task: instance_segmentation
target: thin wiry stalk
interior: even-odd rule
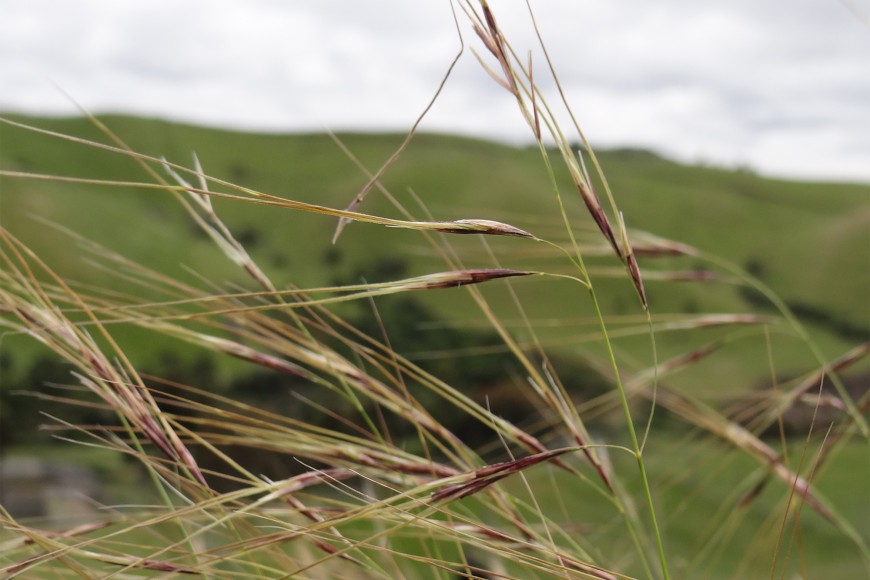
[[[356,194],[351,202],[345,209],[349,211],[355,211],[363,201],[370,191],[375,187],[386,172],[399,158],[404,150],[408,147],[420,124],[438,99],[456,65],[463,54],[465,46],[462,36],[459,32],[459,22],[452,2],[450,3],[460,45],[458,50],[441,80],[436,91],[422,112],[415,121],[402,143],[374,174],[370,176],[369,180],[361,190]],[[350,220],[346,218],[340,218],[331,242],[335,244],[339,236]]]

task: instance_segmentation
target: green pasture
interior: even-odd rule
[[[870,211],[867,184],[806,183],[769,179],[744,170],[682,165],[643,150],[598,151],[598,157],[636,244],[649,240],[643,232],[689,245],[750,271],[795,309],[826,357],[835,357],[867,337],[870,314]],[[59,273],[71,280],[123,290],[130,287],[112,272],[93,266],[94,259],[67,235],[40,220],[53,222],[149,267],[203,287],[206,279],[225,288],[250,285],[165,191],[7,177],[0,178],[0,221]],[[420,134],[380,181],[416,219],[486,218],[507,222],[565,247],[571,248],[539,150],[446,135]],[[327,134],[247,134],[131,117],[109,116],[102,120],[135,151],[191,167],[194,152],[208,175],[277,196],[343,209],[369,179]],[[217,212],[277,285],[310,288],[418,275],[448,269],[419,233],[360,223],[350,224],[334,246],[331,242],[335,218],[216,199]],[[805,343],[781,320],[770,325],[682,331],[662,329],[655,334],[659,360],[674,356],[715,340],[724,340],[725,348],[699,366],[704,372],[671,378],[675,385],[712,394],[769,383],[772,371],[783,380],[817,367]],[[587,292],[578,284],[550,276],[489,285],[484,291],[504,323],[526,344],[536,337],[547,348],[566,355],[599,356],[588,337],[598,337]],[[654,323],[687,314],[720,313],[778,314],[765,300],[702,257],[641,257]],[[584,252],[625,369],[638,371],[653,365],[650,339],[637,299],[618,262],[607,252],[566,174],[556,176],[574,233]],[[0,168],[29,173],[151,183],[154,179],[125,156],[0,123]],[[571,274],[571,266],[562,253],[525,239],[461,237],[449,240],[461,249],[465,267],[505,267]],[[418,332],[438,332],[436,327],[477,328],[487,325],[463,289],[415,295],[442,320],[419,327]],[[168,349],[184,360],[195,355],[191,347],[118,327],[115,331],[135,361],[156,369]],[[369,171],[375,172],[402,142],[402,134],[342,134],[337,137]],[[107,139],[87,119],[9,118],[49,130],[106,143]],[[20,337],[5,336],[7,377],[19,375],[34,357],[34,347]],[[376,188],[358,209],[364,213],[403,217]],[[701,270],[721,274],[717,282],[658,280],[669,273]],[[472,356],[467,352],[414,352],[407,355],[426,358]],[[371,306],[367,303],[337,309],[350,317]],[[509,283],[526,310],[520,314],[508,290]],[[221,367],[232,374],[245,371],[236,364]],[[226,186],[212,184],[214,192],[232,191]],[[535,336],[525,325],[524,315],[531,321]],[[389,298],[377,302],[389,311]]]

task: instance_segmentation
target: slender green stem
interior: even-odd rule
[[[600,326],[603,337],[603,341],[613,372],[621,404],[624,414],[633,449],[638,465],[652,528],[656,541],[663,579],[670,580],[663,543],[656,515],[649,482],[638,439],[631,414],[625,390],[620,377],[619,370],[601,310],[595,292],[590,283],[589,292]]]

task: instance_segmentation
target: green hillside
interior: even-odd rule
[[[832,357],[867,338],[870,316],[870,188],[865,184],[807,183],[768,179],[748,172],[678,164],[643,150],[599,151],[600,160],[629,229],[683,242],[753,271],[803,317],[825,354]],[[0,181],[0,221],[62,274],[81,282],[122,287],[113,275],[92,266],[71,238],[35,219],[53,221],[155,269],[199,284],[198,275],[218,283],[251,285],[196,227],[166,192],[3,177]],[[556,243],[569,244],[539,150],[446,135],[420,134],[381,182],[415,217],[440,219],[483,218],[505,221]],[[338,208],[344,208],[368,179],[327,135],[248,134],[112,115],[102,120],[136,151],[191,167],[195,151],[208,175],[282,197]],[[418,233],[353,222],[333,247],[334,218],[218,200],[215,204],[220,215],[279,286],[313,287],[427,273],[446,269]],[[150,181],[149,176],[124,156],[0,123],[0,169],[111,180]],[[679,313],[775,312],[757,296],[733,284],[703,282],[657,283],[656,272],[714,269],[712,265],[695,258],[642,258],[654,321]],[[513,284],[543,343],[568,356],[579,351],[596,355],[581,339],[593,329],[587,297],[579,286],[550,278],[534,278]],[[703,363],[706,379],[675,377],[677,384],[712,393],[724,384],[749,387],[765,381],[771,367],[763,331],[759,328],[731,341],[723,354]],[[642,315],[626,277],[606,277],[619,264],[611,255],[595,255],[602,248],[587,212],[564,174],[557,177],[578,239],[590,243],[590,264],[600,284],[604,310],[618,328],[621,317]],[[568,273],[569,264],[559,253],[520,238],[486,239],[502,266]],[[341,134],[339,139],[373,172],[400,144],[404,135]],[[447,291],[418,297],[449,323],[473,327],[481,317],[462,291]],[[786,335],[778,338],[772,354],[778,374],[809,371],[813,364],[803,343]],[[715,330],[658,334],[659,358],[684,352],[731,331]],[[9,117],[38,127],[101,142],[108,141],[87,119],[40,119]],[[648,336],[616,340],[630,368],[642,369],[651,362]],[[467,267],[490,267],[494,263],[478,237],[453,237]],[[7,368],[23,370],[34,348],[16,337],[6,337]],[[167,346],[129,334],[132,355],[151,365]],[[504,284],[486,290],[505,321],[520,320]],[[402,217],[375,189],[359,209],[364,213]],[[351,316],[362,306],[339,310]],[[173,345],[183,356],[190,348]]]

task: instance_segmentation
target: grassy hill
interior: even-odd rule
[[[803,183],[769,179],[744,171],[679,164],[643,150],[599,151],[600,160],[629,228],[685,243],[746,268],[763,280],[805,319],[826,356],[834,356],[867,337],[870,318],[870,185],[860,184]],[[93,267],[68,236],[34,219],[53,221],[157,270],[200,284],[198,275],[219,283],[248,283],[166,192],[3,177],[0,181],[0,223],[22,239],[59,272],[81,282],[123,287],[112,274]],[[559,244],[569,244],[539,150],[453,136],[421,134],[386,174],[381,182],[415,217],[440,219],[483,218],[504,221]],[[343,209],[368,179],[327,135],[247,134],[130,117],[110,116],[102,120],[136,151],[191,167],[194,151],[207,174],[277,196]],[[434,272],[445,268],[417,233],[358,223],[351,224],[335,246],[330,243],[336,223],[333,218],[217,200],[218,212],[278,286],[312,287]],[[704,362],[705,379],[675,377],[683,387],[716,393],[724,384],[750,386],[767,380],[771,356],[778,374],[808,371],[813,364],[803,343],[784,334],[769,353],[763,329],[749,331],[715,330],[658,334],[659,358],[678,354],[720,336],[733,337],[722,355]],[[110,180],[149,181],[149,177],[128,157],[0,123],[0,169]],[[655,273],[715,268],[709,262],[684,258],[642,258],[654,321],[680,313],[723,312],[773,312],[757,296],[731,283],[690,282],[661,284]],[[585,293],[577,285],[551,279],[531,279],[513,285],[544,344],[563,354],[597,355],[582,339],[594,327]],[[620,264],[603,250],[587,213],[565,174],[557,176],[577,238],[589,245],[590,264],[600,285],[604,309],[616,328],[642,314],[625,276],[611,279],[608,274]],[[521,239],[488,239],[489,250],[473,235],[454,242],[468,267],[492,267],[491,251],[502,266],[568,273],[568,263],[559,253]],[[403,134],[343,134],[338,137],[371,172],[376,170],[402,142]],[[468,297],[458,290],[419,297],[449,324],[474,328],[480,318]],[[10,118],[53,131],[102,142],[107,139],[85,119]],[[642,369],[651,363],[648,335],[617,340],[629,368]],[[168,347],[121,330],[138,360],[153,364]],[[7,368],[23,370],[34,349],[16,337],[6,337]],[[505,321],[520,321],[505,284],[486,290]],[[402,217],[376,190],[359,209],[364,213]],[[442,352],[425,356],[457,356],[464,353]],[[339,310],[353,315],[362,305]],[[173,345],[185,357],[191,348]]]

